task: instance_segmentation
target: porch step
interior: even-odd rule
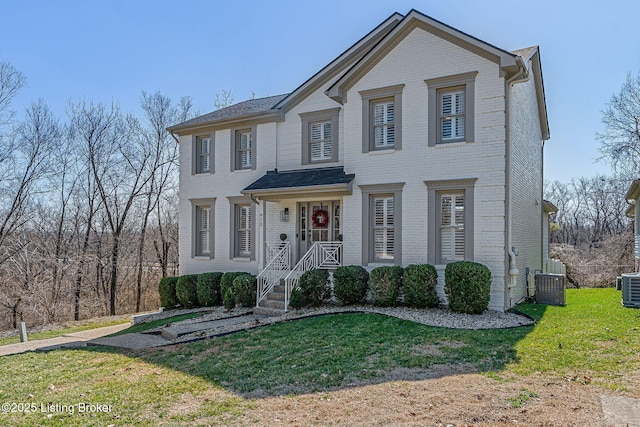
[[[278,301],[284,301],[285,297],[285,296],[284,292],[275,292],[271,291],[273,292],[269,292],[266,297],[267,300]]]
[[[255,307],[253,310],[253,314],[260,315],[264,315],[273,317],[277,317],[281,316],[285,313],[284,310],[279,309],[275,308],[261,306],[259,307]]]
[[[280,300],[276,300],[266,299],[262,301],[261,300],[260,306],[263,307],[269,308],[273,308],[284,311],[284,300],[278,301]]]
[[[280,285],[277,285],[273,286],[272,292],[276,293],[280,293],[284,294],[286,289],[286,288],[284,284],[284,280],[282,279]]]

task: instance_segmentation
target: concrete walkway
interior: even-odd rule
[[[47,339],[29,341],[21,343],[11,344],[0,346],[0,356],[17,354],[29,351],[45,351],[65,347],[85,347],[88,341],[101,337],[115,333],[130,327],[130,323],[124,323],[122,324],[76,332],[63,335],[58,337]]]
[[[601,395],[601,402],[605,420],[607,426],[624,427],[640,427],[640,399],[630,398],[621,396],[605,395]]]

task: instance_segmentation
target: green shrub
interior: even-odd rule
[[[448,299],[448,303],[450,311],[472,314],[479,314],[487,310],[490,297],[491,277],[491,273],[487,266],[478,263],[466,261],[448,263],[445,269],[445,285],[444,289]]]
[[[159,283],[159,293],[161,306],[167,309],[171,309],[176,307],[179,303],[176,294],[176,285],[179,277],[163,277]]]
[[[232,310],[235,306],[236,304],[235,300],[236,300],[235,294],[233,288],[231,287],[232,288],[227,288],[223,296],[223,303],[224,307],[228,310]]]
[[[220,286],[220,293],[223,298],[226,293],[227,289],[233,288],[233,283],[234,279],[240,275],[249,274],[245,272],[227,272],[222,275]]]
[[[233,291],[235,295],[235,303],[240,304],[244,307],[255,307],[256,303],[256,297],[257,289],[256,284],[257,282],[256,275],[248,274],[242,274],[236,277],[233,282]]]
[[[403,269],[399,266],[384,266],[375,268],[371,271],[369,285],[371,292],[371,296],[373,304],[379,306],[393,306],[398,304],[397,300],[402,282]]]
[[[211,272],[209,273],[203,273],[198,276],[197,285],[197,298],[200,306],[216,306],[222,304],[222,299],[220,291],[220,283],[223,273],[219,272]]]
[[[197,290],[197,281],[198,275],[184,275],[179,277],[176,286],[176,294],[177,298],[181,305],[185,308],[193,308],[198,305]]]
[[[436,307],[440,304],[436,289],[438,275],[434,266],[427,264],[413,264],[404,268],[402,284],[404,293],[404,303],[411,307],[423,308],[428,307]]]
[[[369,278],[369,273],[361,266],[355,264],[350,266],[341,266],[336,269],[333,275],[334,286],[333,291],[337,300],[346,305],[351,304],[356,304],[362,302],[365,297],[368,286]]]
[[[303,307],[304,307],[304,301],[301,290],[298,288],[296,288],[292,290],[289,301],[289,306],[294,309],[298,310]]]
[[[331,290],[329,282],[329,274],[327,270],[316,269],[305,272],[300,278],[299,285],[304,305],[319,306],[331,298]]]

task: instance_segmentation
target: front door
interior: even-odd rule
[[[298,260],[303,257],[306,252],[315,242],[330,241],[338,241],[342,239],[341,232],[341,210],[340,201],[308,202],[298,203],[298,240]]]

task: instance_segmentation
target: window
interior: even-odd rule
[[[433,264],[445,264],[449,262],[465,260],[472,261],[474,244],[473,233],[474,187],[476,178],[468,179],[433,181],[424,181],[428,189],[428,208],[427,212],[428,224],[428,263]]]
[[[199,199],[195,200],[191,200],[193,210],[192,245],[192,256],[199,257],[213,258],[213,236],[214,232],[213,227],[213,213],[214,199]]]
[[[442,142],[464,141],[465,137],[464,128],[465,121],[464,110],[464,90],[456,90],[454,91],[443,91],[439,93],[439,102],[440,106],[439,113],[439,126],[440,138]]]
[[[194,170],[196,174],[205,173],[212,173],[212,160],[211,156],[212,150],[212,138],[209,134],[205,136],[197,136],[195,139],[194,150]]]
[[[373,206],[372,236],[373,244],[373,259],[386,261],[394,259],[394,198],[392,194],[389,196],[372,196]]]
[[[338,133],[339,108],[320,111],[300,114],[302,121],[302,164],[330,162],[338,162]]]
[[[251,169],[256,169],[256,127],[251,128],[232,130],[232,147],[235,147],[232,151],[232,170]]]
[[[440,258],[443,262],[458,261],[464,260],[465,254],[464,217],[464,193],[450,193],[446,192],[439,194],[440,202],[440,213],[438,222],[440,230]]]
[[[237,197],[229,197],[231,213],[230,259],[238,259],[255,260],[255,255],[256,234],[255,227],[256,210],[255,206],[248,197],[241,196]]]
[[[425,80],[428,86],[428,94],[429,98],[428,105],[429,112],[428,123],[428,146],[456,142],[474,142],[474,91],[476,72],[472,72],[457,75]]]
[[[236,210],[237,219],[236,220],[237,234],[236,238],[237,242],[237,251],[236,256],[241,257],[250,257],[251,255],[252,244],[251,233],[251,207],[248,205],[237,205]]]
[[[397,150],[401,149],[401,128],[402,92],[404,84],[384,88],[362,91],[360,92],[363,102],[363,152],[378,150],[393,149]]]
[[[402,189],[405,183],[392,183],[394,184],[364,185],[360,186],[363,197],[363,265],[374,262],[387,263],[401,265],[401,225]]]

